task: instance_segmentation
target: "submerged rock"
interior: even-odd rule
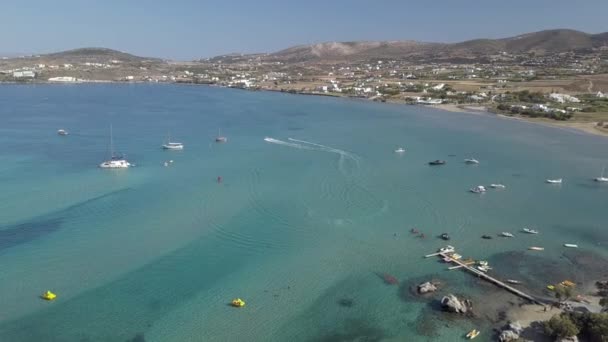
[[[441,304],[444,309],[445,310],[450,312],[459,313],[466,313],[467,311],[467,306],[462,302],[454,295],[452,294],[448,294],[441,299]]]
[[[418,293],[423,294],[431,292],[435,292],[437,290],[437,286],[434,284],[430,282],[424,282],[426,283],[419,284],[418,287]]]

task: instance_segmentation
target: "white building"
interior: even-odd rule
[[[554,93],[550,93],[552,94],[549,94],[549,98],[554,101],[561,103],[571,102],[572,103],[579,103],[580,101],[579,99],[573,96],[565,94]]]
[[[75,82],[78,80],[74,77],[66,76],[62,76],[58,77],[53,77],[48,79],[49,82],[55,82],[66,83]]]
[[[35,78],[36,75],[34,71],[28,70],[24,70],[22,71],[14,71],[13,73],[13,77],[16,78]]]

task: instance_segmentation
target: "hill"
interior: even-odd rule
[[[111,49],[91,47],[82,48],[53,53],[27,57],[21,59],[26,60],[30,60],[34,59],[40,63],[51,64],[74,64],[90,62],[91,63],[107,63],[111,61],[118,61],[122,63],[162,62],[162,60],[157,58],[150,58],[137,56],[127,53]]]
[[[291,62],[319,61],[330,60],[362,60],[376,58],[392,58],[396,59],[415,58],[447,59],[462,58],[478,58],[502,52],[515,54],[522,53],[531,53],[546,54],[593,49],[608,45],[608,33],[593,34],[567,29],[557,29],[529,33],[513,37],[498,39],[478,39],[455,43],[428,43],[412,41],[391,41],[379,42],[373,41],[351,42],[331,42],[316,44],[296,46],[270,54],[267,58]]]

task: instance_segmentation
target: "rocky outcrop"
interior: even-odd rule
[[[579,341],[577,336],[573,336],[571,337],[563,338],[558,340],[558,342],[577,342]]]
[[[452,294],[448,294],[441,299],[441,304],[444,309],[445,310],[450,312],[459,313],[466,313],[467,311],[467,307],[465,303],[460,301],[456,296]]]
[[[523,328],[519,322],[512,322],[507,325],[507,327],[500,334],[498,340],[501,342],[515,341],[519,338],[521,333],[523,332]]]
[[[426,283],[419,284],[418,287],[418,293],[421,294],[431,293],[436,291],[437,290],[437,286],[434,284],[430,282],[424,282]]]
[[[511,330],[503,330],[499,336],[498,340],[501,342],[505,342],[514,341],[518,339],[520,335]]]

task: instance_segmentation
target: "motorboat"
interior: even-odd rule
[[[530,234],[538,234],[539,232],[533,229],[525,228],[525,227],[521,230],[524,232]]]
[[[50,301],[55,300],[57,297],[57,295],[52,292],[48,290],[41,295],[41,298]]]
[[[239,298],[238,298],[231,300],[231,306],[241,308],[245,306],[245,301]]]
[[[396,149],[395,152],[396,153],[405,153],[405,149],[400,147]]]
[[[109,169],[120,169],[129,168],[131,165],[124,157],[123,155],[114,153],[113,140],[112,126],[110,126],[110,160],[102,162],[99,166],[100,168]]]
[[[493,239],[493,237],[489,235],[482,235],[482,238],[485,239]]]
[[[597,182],[608,182],[608,177],[606,177],[604,176],[605,168],[606,167],[604,167],[601,172],[600,177],[596,177],[594,180]]]
[[[562,184],[562,178],[558,178],[560,179],[548,179],[547,178],[546,183],[553,184]]]
[[[452,246],[448,245],[444,247],[443,247],[438,250],[439,253],[448,253],[456,251],[454,250],[456,249]]]
[[[502,189],[506,188],[506,186],[502,184],[490,184],[490,187],[493,188],[498,189]]]
[[[435,160],[428,163],[430,165],[442,165],[446,164],[446,161],[442,160]]]
[[[467,159],[466,159],[463,161],[467,164],[479,164],[479,161],[475,159],[471,158]]]
[[[458,253],[454,253],[450,255],[450,258],[454,260],[458,260],[462,259],[462,255],[456,254]]]
[[[218,134],[215,139],[215,142],[219,143],[223,143],[227,142],[227,137],[221,135],[221,129],[218,129]]]
[[[486,188],[484,186],[480,185],[477,186],[469,190],[470,192],[479,194],[484,193],[486,192]]]
[[[512,284],[522,284],[522,282],[518,280],[508,279],[507,278],[506,282]]]
[[[444,233],[439,236],[444,240],[450,240],[450,236],[446,233]]]
[[[564,247],[571,248],[578,248],[578,245],[576,244],[564,244]]]
[[[483,260],[479,260],[481,261],[478,261],[478,265],[481,266],[489,266],[489,265],[488,261]]]
[[[530,250],[540,251],[543,251],[544,249],[543,247],[539,247],[533,246],[528,248]]]
[[[62,129],[59,129],[57,132],[57,134],[63,136],[67,136],[69,134],[66,130]]]
[[[162,145],[162,147],[163,149],[168,150],[183,150],[184,146],[182,143],[176,142],[168,142]]]
[[[500,235],[504,237],[513,237],[515,236],[511,233],[507,232],[502,232]]]
[[[478,270],[483,272],[486,273],[490,270],[492,270],[492,268],[488,266],[477,266],[477,268]]]

